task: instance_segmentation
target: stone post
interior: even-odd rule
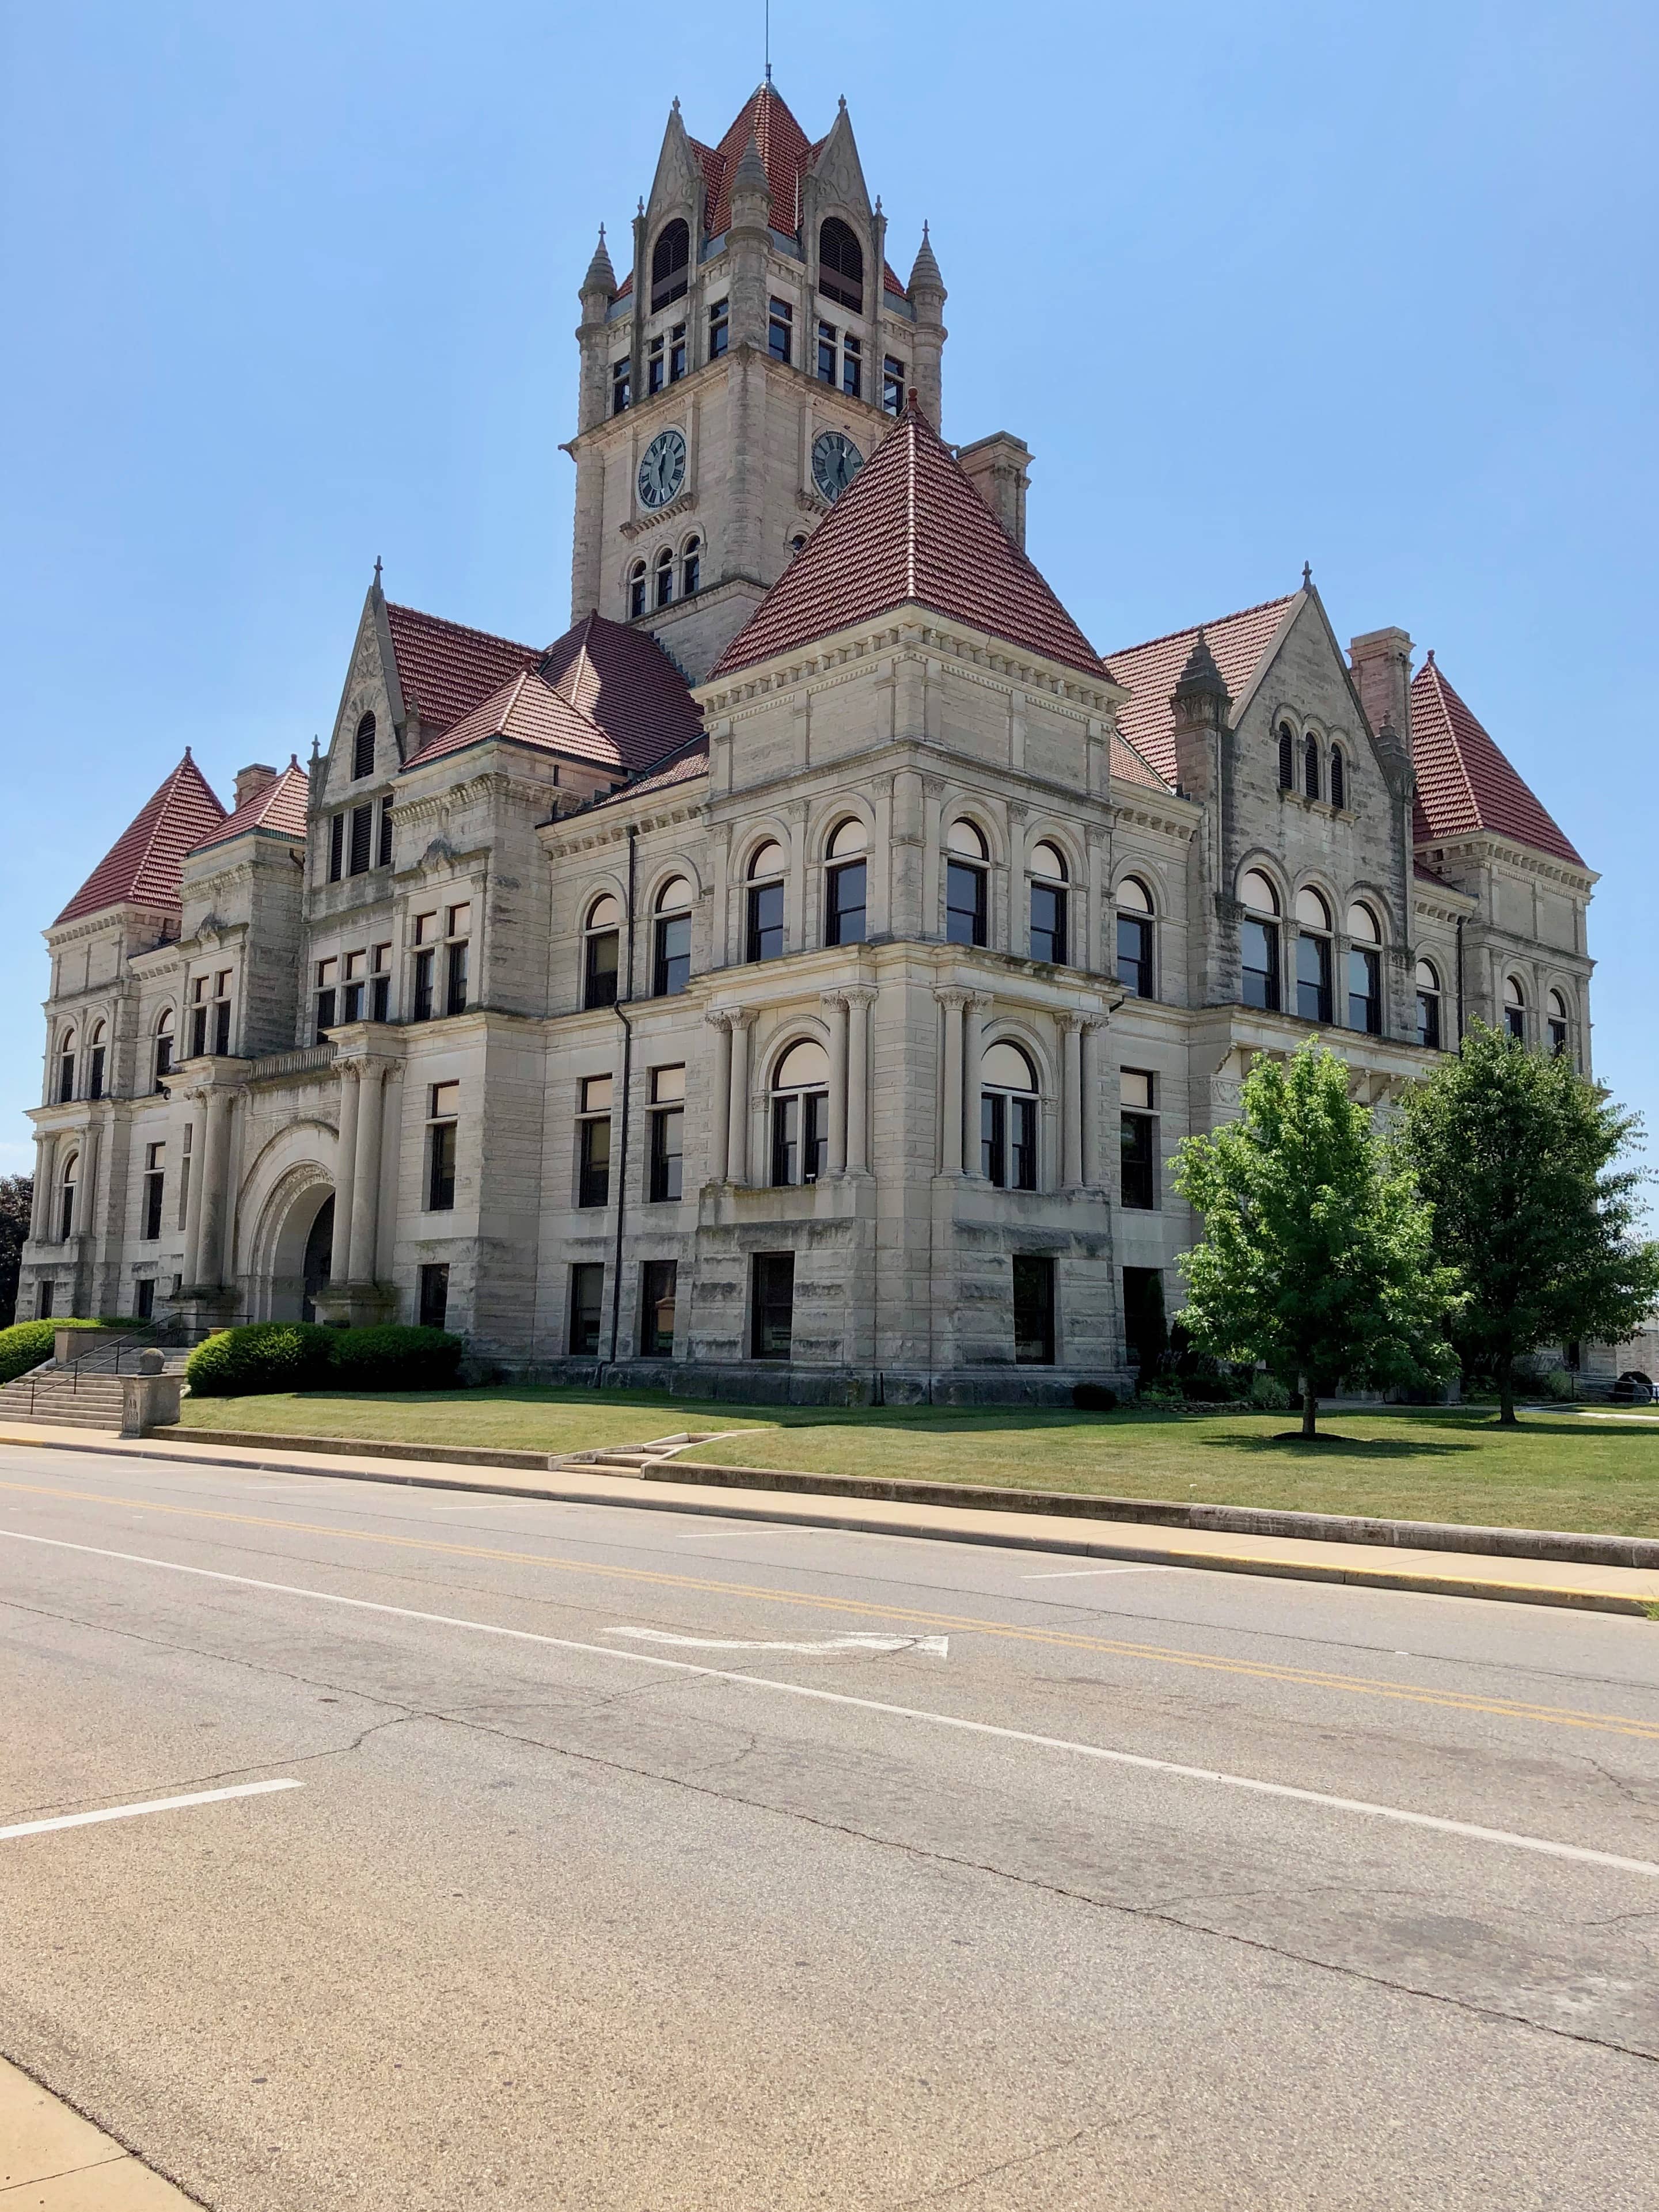
[[[1062,1188],[1074,1191],[1083,1185],[1081,1037],[1085,1017],[1068,1011],[1059,1017],[1063,1044],[1062,1124],[1063,1166]]]
[[[981,1164],[981,1146],[977,1140],[980,1127],[981,1076],[985,1032],[994,1002],[988,994],[975,994],[968,1001],[964,1022],[963,1081],[965,1127],[964,1141],[964,1167],[967,1173],[978,1175]]]
[[[870,1166],[869,1139],[870,1115],[868,1089],[868,1029],[871,1009],[877,996],[874,988],[861,985],[844,994],[848,1016],[847,1097],[848,1101],[847,1165],[850,1173],[866,1174]]]
[[[934,994],[944,1012],[944,1072],[942,1172],[949,1176],[963,1174],[964,1108],[963,1103],[963,1012],[972,994],[963,989],[955,987],[936,989]]]
[[[754,1018],[751,1012],[735,1009],[730,1014],[731,1047],[728,1124],[727,1180],[734,1184],[746,1185],[749,1181],[749,1136],[750,1030]]]
[[[821,994],[821,1001],[828,1011],[830,1026],[829,1100],[828,1172],[833,1176],[843,1174],[847,1169],[849,1106],[848,1083],[848,1006],[845,995],[828,990]]]
[[[330,1279],[331,1288],[343,1290],[349,1282],[351,1245],[351,1229],[359,1109],[359,1091],[356,1064],[349,1060],[339,1063],[339,1125],[337,1148]]]
[[[356,1118],[349,1253],[349,1284],[368,1283],[374,1281],[378,1226],[378,1208],[383,1109],[384,1063],[371,1060],[361,1062],[358,1071],[358,1109]]]
[[[710,1084],[712,1118],[708,1152],[711,1181],[725,1181],[729,1167],[729,1135],[732,1091],[732,1022],[730,1014],[723,1009],[707,1012],[704,1019],[717,1035],[716,1063]]]

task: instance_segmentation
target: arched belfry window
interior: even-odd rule
[[[1321,794],[1321,769],[1319,748],[1316,738],[1310,732],[1305,739],[1304,749],[1304,788],[1306,798],[1317,800]]]
[[[821,225],[819,241],[819,289],[826,295],[857,313],[863,313],[863,252],[858,238],[848,224],[839,217],[830,216]]]
[[[687,293],[690,255],[690,233],[685,221],[678,218],[665,226],[659,235],[653,252],[651,308],[653,313],[684,296]]]
[[[1294,790],[1296,783],[1294,737],[1289,723],[1281,723],[1278,732],[1279,787],[1285,790]]]
[[[1329,796],[1332,807],[1340,810],[1346,806],[1346,767],[1341,747],[1334,744],[1331,750],[1329,775]]]
[[[364,714],[357,725],[354,737],[352,776],[355,781],[374,775],[375,761],[376,718],[371,711]]]

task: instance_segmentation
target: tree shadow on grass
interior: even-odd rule
[[[1275,1432],[1256,1437],[1205,1437],[1195,1439],[1200,1447],[1273,1457],[1285,1461],[1299,1458],[1305,1463],[1332,1459],[1401,1461],[1462,1455],[1480,1450],[1479,1443],[1407,1438],[1357,1438],[1337,1435],[1316,1436],[1310,1452],[1308,1442],[1296,1433]]]

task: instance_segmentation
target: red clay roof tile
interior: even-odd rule
[[[730,225],[730,184],[752,134],[767,174],[771,205],[771,228],[792,234],[799,228],[800,180],[816,150],[784,100],[769,83],[763,83],[743,106],[715,149],[690,141],[709,185],[705,227],[710,237],[721,235]]]
[[[416,708],[424,732],[445,731],[470,713],[519,671],[535,665],[541,657],[539,650],[389,602],[386,608],[404,700]]]
[[[1233,702],[1241,697],[1297,595],[1289,595],[1108,654],[1107,659],[1114,676],[1133,696],[1118,710],[1119,730],[1163,776],[1173,782],[1176,772],[1173,717],[1170,702],[1201,628]]]
[[[152,796],[56,920],[58,925],[126,903],[174,911],[181,906],[183,857],[225,817],[225,811],[186,749],[182,761]]]
[[[198,852],[225,842],[248,831],[259,830],[304,842],[307,833],[307,815],[310,779],[295,757],[292,757],[289,766],[261,787],[207,835],[200,838],[191,850]]]
[[[712,672],[710,681],[908,604],[915,604],[1106,682],[1109,674],[1036,568],[1011,541],[930,423],[912,404],[738,633]]]
[[[545,651],[539,663],[539,674],[611,738],[623,765],[632,771],[647,769],[702,735],[702,718],[684,678],[653,635],[593,613],[587,614]]]
[[[1410,685],[1411,750],[1418,781],[1414,833],[1417,842],[1452,838],[1481,828],[1583,868],[1582,857],[1441,672],[1431,653]]]

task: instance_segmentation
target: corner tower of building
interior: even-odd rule
[[[887,264],[885,216],[867,190],[844,101],[825,136],[811,143],[781,96],[767,83],[753,93],[716,146],[691,138],[673,105],[652,185],[633,222],[633,266],[619,281],[603,233],[581,286],[580,425],[568,448],[577,465],[572,619],[592,611],[651,630],[694,682],[705,676],[889,429],[912,388],[932,421],[939,422],[945,291],[932,248],[924,240],[908,288]]]

